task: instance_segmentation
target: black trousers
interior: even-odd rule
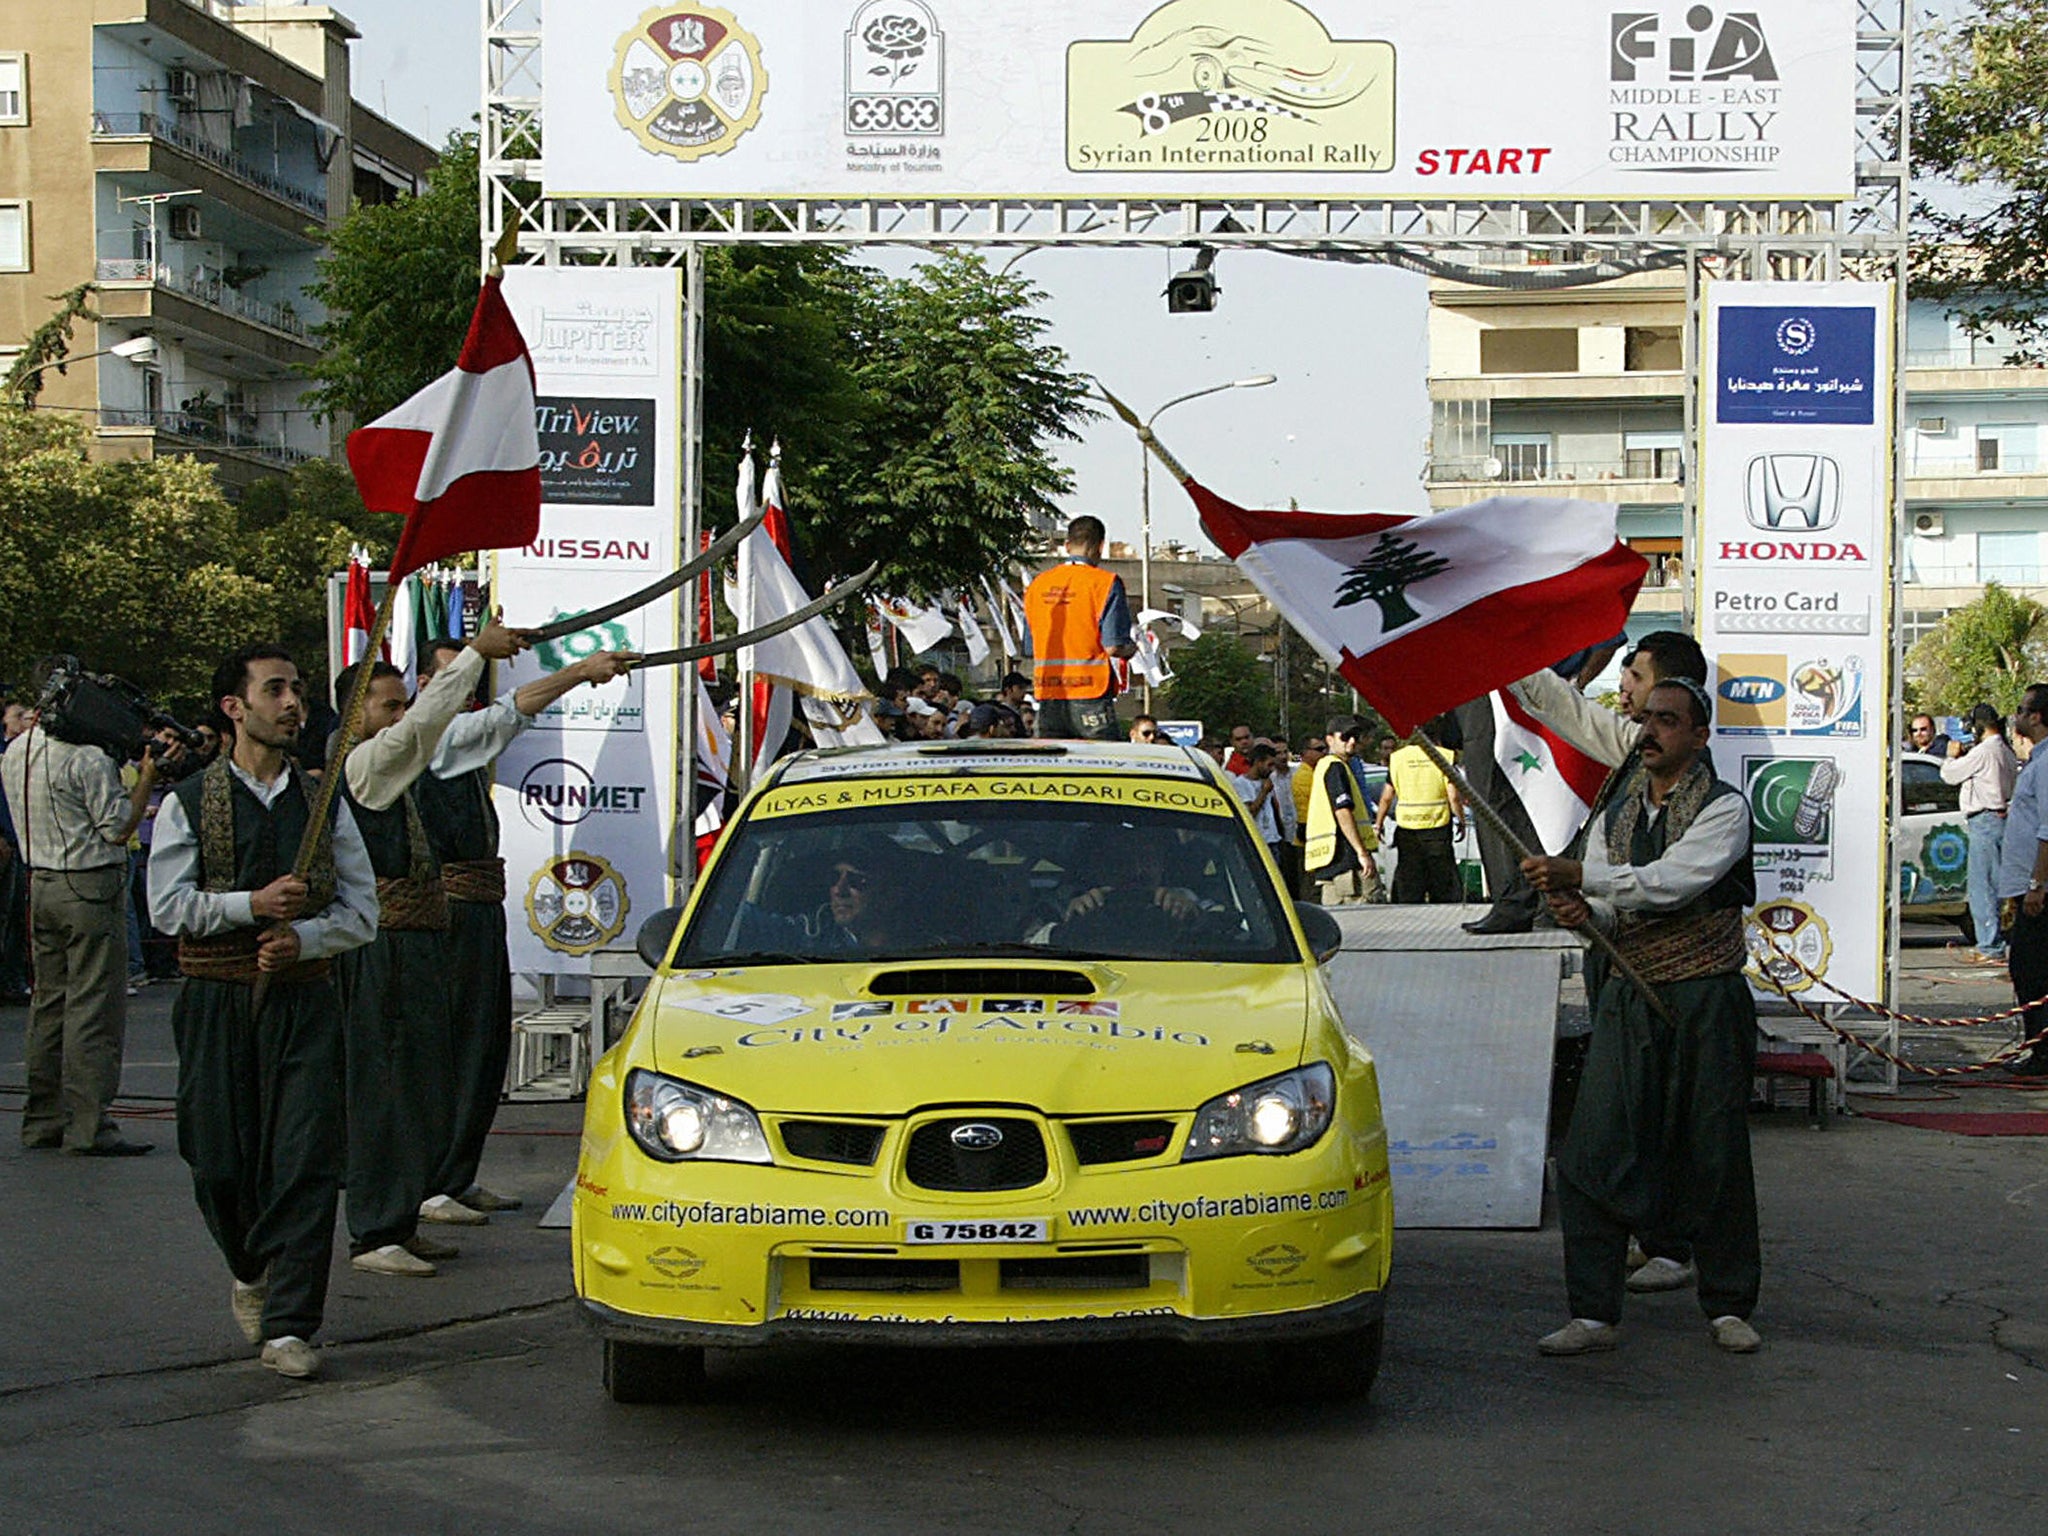
[[[1398,854],[1395,871],[1392,898],[1396,904],[1459,903],[1463,897],[1449,825],[1435,828],[1396,828],[1395,846]]]
[[[172,1024],[178,1052],[177,1127],[179,1152],[191,1169],[198,1209],[235,1278],[247,1284],[270,1277],[262,1324],[264,1338],[311,1337],[323,1321],[342,1162],[342,1021],[339,997],[330,979],[273,984],[258,1020],[250,1017],[251,986],[187,978],[174,1006]]]
[[[449,1025],[450,981],[446,933],[381,929],[371,942],[335,959],[345,1006],[347,1219],[353,1255],[405,1242],[416,1233],[419,1207],[429,1193],[430,1174],[446,1146],[453,1093]]]
[[[2048,994],[2048,907],[2039,916],[2027,917],[2023,904],[2016,903],[2015,915],[2007,935],[2008,968],[2017,1004],[2026,1005]],[[2030,1008],[2025,1017],[2024,1036],[2029,1039],[2048,1027],[2048,1006]],[[2029,1052],[2033,1063],[2048,1063],[2048,1041]]]
[[[447,937],[447,966],[453,984],[450,1005],[449,1139],[428,1178],[428,1193],[457,1198],[475,1184],[483,1151],[503,1093],[511,1040],[511,985],[503,905],[455,900],[450,902],[451,927]]]

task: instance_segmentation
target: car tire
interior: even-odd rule
[[[621,1405],[670,1404],[700,1400],[706,1389],[705,1349],[698,1347],[651,1345],[607,1339],[604,1343],[603,1383],[610,1400]]]
[[[1271,1365],[1288,1392],[1318,1400],[1362,1398],[1369,1394],[1376,1378],[1382,1354],[1384,1320],[1376,1321],[1341,1333],[1269,1346]]]

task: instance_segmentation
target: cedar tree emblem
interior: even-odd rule
[[[1366,556],[1351,568],[1339,586],[1335,605],[1338,609],[1370,599],[1380,607],[1383,634],[1415,621],[1420,615],[1405,598],[1405,588],[1449,569],[1451,562],[1440,555],[1419,550],[1414,543],[1398,538],[1393,532],[1384,532]]]

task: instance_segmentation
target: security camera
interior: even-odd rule
[[[1212,270],[1216,255],[1215,248],[1205,246],[1198,250],[1193,266],[1169,279],[1165,292],[1168,310],[1171,314],[1212,312],[1215,308],[1220,290]]]

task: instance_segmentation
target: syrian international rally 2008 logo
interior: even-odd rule
[[[661,6],[646,12],[620,40],[609,80],[618,120],[648,151],[688,162],[726,152],[758,121],[768,82],[756,38],[740,28],[734,15],[713,6]]]
[[[601,948],[623,932],[630,905],[623,877],[599,855],[572,851],[543,865],[531,877],[525,904],[530,927],[549,949],[575,957]]]

